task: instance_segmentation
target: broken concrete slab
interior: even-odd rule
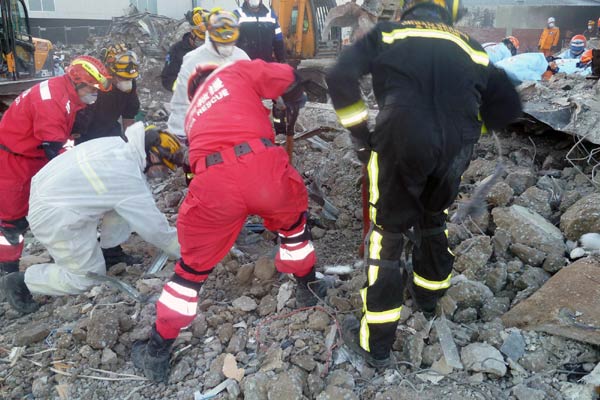
[[[600,272],[600,262],[592,257],[579,260],[561,270],[551,278],[535,293],[527,299],[520,302],[501,318],[507,327],[515,327],[526,330],[533,330],[561,336],[593,344],[600,345],[600,286],[595,278]]]
[[[520,243],[539,250],[545,253],[556,253],[565,251],[564,239],[561,231],[540,215],[521,206],[513,205],[511,207],[505,208],[495,208],[492,212],[494,223],[499,227],[509,232],[513,243]]]

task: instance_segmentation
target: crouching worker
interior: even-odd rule
[[[226,64],[218,68],[213,65],[200,65],[190,77],[188,84],[188,96],[191,102],[185,121],[185,131],[190,142],[189,153],[190,167],[195,176],[190,185],[188,194],[180,208],[177,225],[183,257],[176,263],[174,276],[165,285],[156,306],[157,316],[150,339],[134,343],[132,350],[133,363],[149,378],[159,381],[167,381],[171,346],[181,329],[192,322],[197,312],[198,292],[214,267],[231,249],[249,214],[262,216],[266,229],[279,232],[280,246],[274,265],[281,272],[294,274],[297,280],[296,301],[298,307],[315,305],[317,301],[311,290],[321,297],[325,296],[327,287],[324,281],[316,281],[315,274],[316,257],[306,219],[308,202],[307,191],[299,174],[290,164],[285,149],[274,145],[274,134],[269,117],[269,111],[262,105],[262,99],[275,99],[282,95],[289,112],[296,112],[303,102],[303,90],[291,66],[254,60]]]
[[[33,265],[24,272],[15,272],[4,276],[0,282],[0,288],[5,294],[10,305],[19,312],[28,313],[35,311],[39,306],[32,298],[32,294],[55,295],[77,294],[84,292],[96,282],[86,277],[87,272],[106,274],[105,262],[97,236],[98,224],[103,220],[102,240],[113,246],[118,245],[126,240],[132,231],[137,232],[143,239],[161,249],[174,258],[180,257],[180,253],[176,230],[169,226],[167,219],[158,209],[146,181],[145,174],[151,177],[161,177],[183,163],[183,150],[175,137],[153,127],[145,130],[141,122],[133,125],[126,131],[127,143],[120,137],[107,137],[83,143],[55,158],[37,173],[32,180],[28,219],[32,233],[48,250],[55,263]]]

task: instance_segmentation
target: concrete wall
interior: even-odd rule
[[[220,7],[228,11],[232,11],[239,7],[238,6],[235,0],[195,0],[197,5],[206,9],[211,9],[215,7]],[[243,0],[240,0],[240,6],[243,2]]]
[[[187,11],[193,8],[193,4],[192,0],[158,0],[157,5],[157,14],[177,19],[182,19]]]

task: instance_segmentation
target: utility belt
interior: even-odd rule
[[[195,173],[199,173],[207,169],[212,166],[232,162],[244,155],[251,153],[257,154],[262,152],[271,147],[275,147],[275,144],[266,138],[259,138],[240,143],[232,147],[208,155],[197,162],[195,166]]]
[[[13,152],[12,150],[5,146],[1,144],[0,145],[0,151],[4,151],[8,153],[16,156],[28,158],[33,159],[46,159],[46,157],[33,157],[25,156],[25,155]]]

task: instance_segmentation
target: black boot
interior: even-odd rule
[[[132,346],[132,350],[131,355],[134,366],[142,370],[147,378],[159,382],[167,382],[168,380],[170,365],[169,366],[170,350],[175,339],[163,339],[154,326],[149,340],[141,341],[135,341]]]
[[[353,316],[349,316],[342,322],[342,335],[344,343],[348,349],[365,360],[366,363],[370,366],[377,369],[382,369],[391,368],[394,363],[392,358],[388,353],[387,357],[376,357],[362,348],[360,345],[359,333],[360,325],[359,321]]]
[[[0,280],[0,288],[5,296],[9,304],[17,311],[24,314],[32,313],[39,308],[39,304],[33,300],[32,296],[24,281],[24,272],[14,272],[3,276]]]
[[[327,294],[328,285],[325,281],[316,279],[316,275],[314,267],[309,274],[303,277],[296,277],[297,282],[296,295],[296,305],[298,308],[315,306],[319,299],[324,299]]]
[[[125,253],[120,245],[110,248],[102,248],[102,251],[107,269],[117,264],[122,262],[128,265],[138,264],[143,261],[143,257],[133,256]]]
[[[6,261],[4,262],[0,262],[0,276],[15,272],[18,272],[19,268],[19,261]]]

